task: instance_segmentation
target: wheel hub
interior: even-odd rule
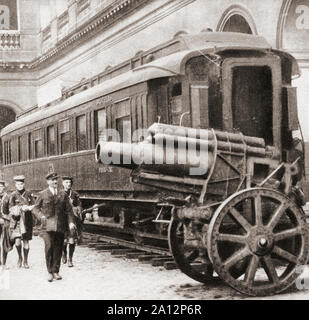
[[[267,230],[266,228],[260,227],[253,227],[249,234],[248,241],[248,245],[251,252],[257,255],[258,255],[262,256],[267,254],[272,250],[274,243],[272,233]]]

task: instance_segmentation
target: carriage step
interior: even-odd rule
[[[164,268],[167,270],[172,270],[177,269],[177,266],[175,262],[173,261],[167,261],[165,262],[164,263]]]
[[[138,259],[140,255],[141,256],[143,254],[145,253],[143,253],[139,251],[140,252],[127,252],[126,254],[126,258],[131,259]]]
[[[165,262],[174,262],[174,259],[171,257],[159,257],[161,258],[156,258],[152,259],[151,263],[153,267],[154,266],[163,266]]]
[[[145,255],[140,255],[138,258],[139,261],[142,262],[148,263],[148,262],[150,263],[152,259],[161,257],[160,255],[156,255],[144,254]]]

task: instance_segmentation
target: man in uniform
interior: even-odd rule
[[[83,219],[82,218],[82,213],[81,202],[78,193],[72,190],[73,178],[68,176],[63,176],[62,179],[63,189],[67,194],[69,198],[73,211],[75,222],[76,228],[75,232],[69,231],[65,234],[63,250],[62,262],[65,264],[67,261],[67,245],[69,242],[69,254],[68,267],[73,267],[73,256],[75,249],[76,244],[80,240],[81,236]]]
[[[42,222],[42,230],[41,235],[45,243],[45,254],[46,264],[48,272],[48,277],[47,279],[50,283],[53,279],[60,280],[63,278],[59,274],[64,238],[64,233],[69,229],[73,231],[76,227],[74,223],[74,217],[71,204],[70,203],[69,198],[66,192],[58,190],[58,178],[57,173],[49,173],[46,177],[48,186],[45,190],[41,191],[35,203],[34,212],[35,216]]]
[[[2,246],[3,253],[5,252],[5,248],[3,246],[4,243],[2,234],[5,230],[6,226],[7,223],[6,218],[3,214],[8,213],[8,209],[9,197],[6,191],[5,190],[6,186],[6,182],[2,180],[0,180],[0,237],[1,241],[0,248],[0,266],[2,263],[1,248]]]
[[[23,263],[24,268],[29,269],[28,262],[29,242],[32,238],[33,224],[32,214],[31,210],[33,209],[34,205],[34,198],[31,192],[25,190],[25,177],[21,175],[14,177],[15,184],[16,190],[12,192],[9,198],[9,206],[10,228],[10,237],[12,241],[15,245],[18,255],[18,261],[17,265],[20,269]],[[22,242],[23,246],[24,259],[23,261],[22,254]]]

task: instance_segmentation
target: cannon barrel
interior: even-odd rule
[[[214,140],[214,133],[218,141],[225,141],[233,143],[239,143],[246,144],[249,146],[254,146],[258,147],[265,148],[265,142],[263,138],[253,137],[244,135],[240,133],[232,133],[218,130],[198,129],[193,128],[164,124],[159,123],[155,123],[149,127],[148,131],[152,137],[158,134],[166,134],[176,136],[184,136],[184,137],[197,139],[209,141]]]
[[[199,178],[204,178],[209,170],[213,166],[218,152],[239,154],[241,156],[267,157],[268,152],[264,140],[260,138],[245,136],[240,133],[233,133],[203,129],[199,129],[155,123],[148,130],[148,135],[143,142],[135,143],[125,143],[100,141],[97,146],[96,151],[96,160],[101,163],[134,169],[138,167],[145,171],[158,173],[175,177],[186,177],[192,175],[199,175]],[[191,169],[199,169],[193,173]]]
[[[265,157],[266,153],[265,148],[252,146],[238,143],[235,143],[218,140],[216,142],[213,138],[212,140],[196,139],[189,137],[177,136],[159,133],[154,136],[150,138],[156,144],[174,145],[174,147],[179,148],[183,147],[187,148],[191,146],[191,149],[195,147],[199,150],[204,150],[213,151],[217,145],[218,150],[225,151],[237,152],[246,153],[251,156]],[[149,137],[147,141],[150,141]]]
[[[190,175],[190,169],[195,168],[199,168],[203,175],[207,173],[209,168],[213,163],[213,153],[206,149],[202,151],[190,152],[184,148],[180,149],[167,147],[161,144],[153,144],[144,142],[140,143],[131,143],[108,142],[100,141],[97,146],[96,151],[96,158],[97,162],[105,164],[111,164],[116,166],[125,167],[133,169],[140,165],[144,168],[146,167],[149,170],[177,176],[186,176]]]

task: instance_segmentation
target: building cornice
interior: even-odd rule
[[[21,61],[17,62],[0,62],[0,70],[3,72],[21,72],[34,71],[45,67],[55,60],[61,57],[87,41],[98,33],[108,28],[119,20],[132,13],[138,8],[150,2],[152,0],[124,0],[117,4],[109,6],[90,19],[82,25],[57,42],[55,46],[40,56],[29,62],[25,62]]]
[[[38,77],[40,85],[58,77],[68,71],[76,65],[80,65],[96,56],[101,52],[103,52],[123,41],[137,34],[141,31],[188,5],[197,0],[169,0],[158,6],[153,7],[146,14],[123,27],[119,30],[117,30],[100,41],[92,44],[91,46],[87,47],[87,50],[80,53],[71,58],[66,60],[60,67],[55,64],[46,72]],[[171,39],[167,38],[164,40],[168,41]],[[144,51],[145,47],[139,49]],[[132,56],[128,59],[135,59]],[[41,82],[42,79],[45,82]],[[108,62],[106,67],[108,67]]]

